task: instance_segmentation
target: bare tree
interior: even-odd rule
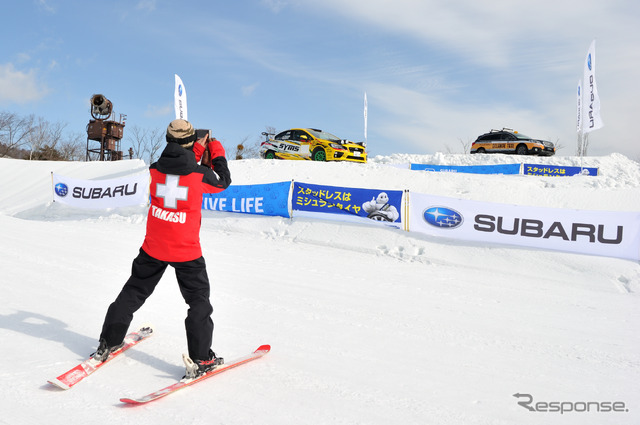
[[[247,144],[248,140],[249,140],[249,136],[247,136],[237,145],[236,149],[235,160],[245,159],[258,158],[261,140],[251,145]]]
[[[276,128],[272,126],[265,126],[265,132],[270,135],[275,135],[276,133]]]
[[[60,144],[59,150],[63,158],[68,161],[81,161],[85,160],[86,156],[86,152],[85,139],[87,137],[80,133],[77,133],[66,136]]]
[[[137,158],[142,158],[144,154],[144,149],[147,130],[142,129],[137,126],[133,126],[128,132],[129,137],[128,138],[131,144],[131,147],[133,151],[133,156]]]
[[[264,141],[262,137],[267,138],[276,134],[276,130],[275,127],[269,126],[265,126],[265,132],[263,132],[261,138],[256,142],[252,145],[247,144],[249,136],[247,136],[237,145],[236,149],[235,160],[243,159],[260,158],[260,147],[262,142]]]
[[[63,137],[63,131],[67,124],[55,123],[50,123],[39,116],[33,123],[32,129],[27,138],[28,144],[30,147],[30,155],[29,159],[52,160],[59,160],[63,159],[58,151],[59,144]],[[44,148],[46,145],[47,149]]]
[[[158,152],[165,146],[166,140],[165,134],[164,130],[158,129],[154,129],[149,132],[149,141],[147,153],[149,154],[149,164],[153,163],[159,156]]]
[[[14,113],[6,112],[0,112],[0,157],[6,156],[10,154],[10,152],[21,149],[27,146],[30,135],[33,129],[34,116],[20,117]]]
[[[556,143],[555,141],[554,146],[556,150],[556,153],[559,150],[564,148],[565,146],[561,143],[559,138],[556,138]]]
[[[247,135],[236,147],[235,160],[239,160],[243,159],[243,155],[245,154],[245,149],[244,145],[248,139]]]
[[[158,153],[165,143],[165,133],[159,129],[148,130],[135,126],[129,131],[131,144],[133,151],[133,156],[140,159],[148,159],[150,164],[154,162],[158,157]]]
[[[466,142],[459,138],[458,140],[462,148],[462,153],[464,154],[468,154],[470,153],[470,149],[473,142],[473,140],[469,139]],[[460,153],[455,151],[447,145],[445,145],[445,150],[447,154],[455,154]]]

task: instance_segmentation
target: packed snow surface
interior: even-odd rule
[[[169,384],[184,374],[180,354],[187,351],[183,322],[187,310],[170,269],[146,304],[136,313],[132,328],[148,321],[156,327],[155,335],[66,392],[46,382],[75,365],[95,349],[104,313],[130,274],[130,266],[145,236],[146,208],[99,211],[78,210],[52,202],[51,172],[82,179],[103,179],[144,172],[147,166],[138,160],[109,163],[37,162],[0,159],[0,262],[1,424],[225,424],[640,424],[640,265],[634,261],[487,244],[454,242],[388,228],[300,218],[293,219],[206,211],[203,215],[201,238],[212,286],[215,352],[226,358],[242,357],[262,344],[271,344],[273,350],[261,359],[143,407],[125,407],[118,398],[140,396]],[[253,184],[295,180],[308,183],[380,189],[401,189],[456,198],[529,206],[612,211],[640,211],[640,164],[623,156],[526,158],[527,163],[599,167],[599,176],[547,177],[418,172],[402,168],[402,164],[478,165],[519,162],[519,157],[500,155],[398,155],[371,158],[368,164],[254,160],[230,161],[233,184]],[[565,411],[529,412],[513,394],[529,394],[542,410],[561,405]],[[605,408],[623,402],[623,412]]]

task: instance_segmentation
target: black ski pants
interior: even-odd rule
[[[211,317],[213,310],[209,299],[210,295],[210,286],[203,257],[188,262],[168,262],[155,259],[141,249],[139,255],[133,260],[131,276],[125,284],[115,301],[109,307],[104,322],[100,338],[104,338],[109,347],[117,345],[123,341],[135,313],[152,293],[169,264],[174,268],[181,293],[185,301],[189,306],[185,324],[189,356],[195,360],[209,359],[214,326]]]

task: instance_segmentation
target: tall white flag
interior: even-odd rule
[[[364,96],[364,135],[365,143],[367,140],[367,127],[368,111],[367,96],[365,91]]]
[[[600,114],[600,101],[597,89],[595,74],[596,65],[595,44],[595,39],[591,44],[585,61],[583,85],[582,89],[583,95],[582,102],[583,106],[582,121],[582,125],[583,133],[588,133],[603,127],[603,123]]]
[[[582,129],[582,81],[580,80],[578,81],[577,90],[577,132],[580,133]]]
[[[176,119],[181,119],[188,120],[187,107],[187,99],[186,90],[182,81],[180,77],[175,73],[175,81],[174,102]]]

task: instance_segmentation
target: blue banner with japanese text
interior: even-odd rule
[[[597,176],[598,172],[598,168],[597,168],[566,166],[542,165],[530,164],[523,164],[523,175],[549,176],[553,177],[558,176],[563,176],[586,175]]]
[[[248,185],[232,185],[222,192],[214,194],[204,194],[203,197],[202,209],[209,210],[235,212],[273,216],[289,217],[288,201],[291,182],[277,182],[279,183]]]
[[[292,216],[302,216],[345,221],[356,221],[366,223],[378,223],[402,229],[402,201],[403,191],[397,190],[389,190],[349,188],[294,182],[292,198]]]
[[[520,164],[509,164],[487,165],[460,166],[450,165],[441,165],[419,164],[411,163],[411,170],[423,171],[464,173],[483,174],[520,174]]]

